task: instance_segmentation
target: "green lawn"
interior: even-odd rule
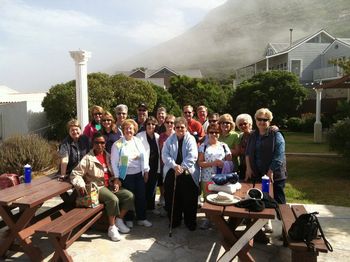
[[[286,142],[286,152],[289,153],[330,153],[329,147],[327,142],[318,143],[314,143],[313,140],[313,133],[290,132],[287,131],[286,130],[283,134],[285,138]]]
[[[288,176],[286,190],[287,202],[292,203],[303,203],[324,204],[350,207],[350,200],[349,196],[350,188],[350,165],[346,159],[338,157],[313,157],[291,156],[287,156],[287,162]]]

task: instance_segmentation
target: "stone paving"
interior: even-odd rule
[[[221,246],[220,241],[220,236],[215,228],[207,230],[198,229],[195,231],[191,232],[183,225],[179,228],[174,229],[171,237],[169,237],[168,230],[168,223],[167,218],[162,218],[153,214],[149,214],[148,218],[154,223],[150,229],[136,225],[129,234],[123,235],[123,239],[119,242],[113,242],[109,240],[107,233],[95,230],[90,230],[74,243],[68,250],[75,261],[116,261],[120,262],[129,261],[148,261],[152,262],[165,261],[215,261],[223,254],[224,250]],[[335,206],[313,205],[306,205],[307,211],[320,211],[319,220],[329,241],[330,241],[334,249],[334,253],[320,254],[318,261],[349,261],[350,253],[350,208],[339,207]],[[266,245],[259,244],[255,244],[251,252],[256,261],[267,261],[286,262],[291,261],[291,255],[289,249],[282,246],[280,239],[281,233],[281,223],[277,220],[273,220],[274,233],[270,237],[270,244]],[[43,235],[35,236],[33,240],[44,252],[45,261],[48,261],[52,255],[53,249],[49,241]],[[18,252],[9,254],[11,255],[4,261],[28,261],[28,258],[23,254]],[[200,223],[204,217],[204,214],[198,213],[198,222]],[[51,206],[54,202],[51,201],[45,205]]]

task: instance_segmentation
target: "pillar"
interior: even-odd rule
[[[317,88],[316,90],[315,88],[316,96],[316,120],[314,124],[314,142],[317,143],[321,143],[322,141],[322,132],[321,113],[321,104],[322,92],[322,88]]]
[[[83,128],[87,125],[89,121],[88,100],[87,72],[87,60],[91,57],[91,53],[87,51],[83,50],[77,51],[70,51],[70,56],[74,59],[75,63],[76,87],[76,98],[77,114],[77,118],[80,123],[81,127]]]

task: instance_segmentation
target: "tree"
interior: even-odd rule
[[[195,108],[200,105],[205,105],[210,112],[224,113],[226,109],[227,100],[228,98],[227,94],[217,81],[210,79],[204,79],[192,78],[185,76],[177,76],[171,78],[169,91],[173,97],[180,107],[182,107],[185,105],[191,105]]]
[[[350,59],[344,59],[340,60],[334,59],[336,60],[330,60],[330,63],[336,65],[337,65],[341,68],[343,69],[343,75],[350,75]]]
[[[113,114],[113,110],[116,105],[122,103],[128,105],[130,115],[136,114],[136,108],[140,102],[146,102],[150,110],[152,110],[156,103],[157,95],[153,88],[153,84],[146,82],[133,79],[123,75],[117,75],[109,76],[108,74],[100,73],[93,73],[88,75],[88,103],[89,108],[93,105],[99,105]],[[49,138],[62,139],[67,133],[65,126],[69,119],[76,118],[76,111],[75,81],[71,81],[64,84],[59,84],[52,87],[47,94],[43,101],[42,105],[47,115],[48,120],[51,125],[51,129],[49,132]]]
[[[248,113],[253,116],[256,110],[263,107],[268,108],[274,113],[274,122],[280,124],[286,119],[292,116],[296,116],[298,110],[302,104],[306,96],[306,90],[299,82],[295,74],[285,71],[270,71],[257,74],[250,79],[241,83],[234,92],[229,103],[230,109],[230,113],[233,115],[237,115],[241,113]]]
[[[166,108],[167,109],[167,113],[174,114],[172,115],[178,116],[182,114],[182,112],[179,106],[170,93],[163,88],[155,85],[154,88],[155,91],[157,95],[157,101],[153,111],[153,115],[156,115],[156,110],[160,107],[162,106]]]

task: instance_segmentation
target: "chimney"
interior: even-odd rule
[[[293,40],[293,29],[291,29],[293,28],[289,29],[290,33],[290,40],[289,38],[290,42],[290,46],[292,46]]]

